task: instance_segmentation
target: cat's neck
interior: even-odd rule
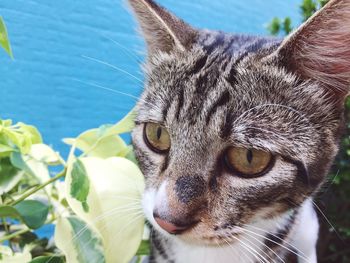
[[[302,240],[305,233],[303,229],[308,226],[297,224],[302,220],[299,218],[303,217],[303,222],[309,222],[314,224],[313,211],[310,199],[296,212],[288,212],[277,218],[266,220],[261,220],[253,224],[249,227],[245,227],[245,234],[241,235],[238,241],[231,244],[220,245],[216,247],[191,245],[177,238],[173,238],[167,239],[159,237],[153,240],[153,244],[155,260],[154,262],[195,263],[201,262],[205,263],[220,262],[238,262],[242,263],[249,262],[283,262],[287,254],[300,254],[302,259],[304,258],[305,262],[309,262],[309,251],[314,251],[314,246],[317,239],[317,235],[312,237],[312,242],[309,242],[311,248],[298,246],[298,242]]]

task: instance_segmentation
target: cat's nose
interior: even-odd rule
[[[161,218],[155,212],[154,215],[153,215],[156,222],[160,227],[166,231],[171,234],[179,234],[190,228],[194,225],[194,223],[186,224],[176,224]]]

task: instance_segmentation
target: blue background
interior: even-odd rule
[[[135,78],[142,79],[139,63],[144,58],[144,45],[142,39],[135,32],[136,25],[123,0],[62,0],[58,1],[38,0],[1,0],[0,5],[0,13],[7,25],[15,59],[11,61],[4,52],[0,49],[0,117],[13,119],[37,126],[42,133],[46,143],[50,144],[65,155],[69,149],[61,142],[61,138],[77,136],[82,131],[108,123],[114,123],[130,110],[136,102],[132,96],[139,96],[143,85]],[[295,24],[300,20],[298,6],[299,0],[282,1],[278,0],[194,0],[190,1],[158,0],[161,4],[196,27],[224,30],[234,32],[257,34],[267,34],[266,25],[275,16],[291,16]],[[108,66],[86,58],[93,58],[115,66],[130,73],[134,77]],[[113,92],[85,83],[102,86],[117,91]],[[133,95],[129,96],[116,93],[123,92]]]

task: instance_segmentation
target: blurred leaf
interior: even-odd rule
[[[89,207],[87,203],[87,197],[89,193],[90,183],[89,178],[87,177],[85,169],[83,163],[78,159],[73,163],[73,168],[71,172],[71,177],[72,179],[70,187],[70,195],[81,203],[84,211],[87,212],[89,211]]]
[[[270,33],[270,34],[274,35],[278,35],[281,29],[281,23],[279,18],[275,17],[270,23],[267,28]]]
[[[321,7],[325,6],[328,2],[330,0],[318,0],[320,4]]]
[[[1,144],[0,145],[0,153],[10,153],[14,151],[15,151],[15,149],[7,145]]]
[[[17,219],[21,219],[21,215],[20,214],[17,210],[17,209],[11,206],[0,206],[0,217],[7,217]]]
[[[35,178],[41,183],[45,182],[50,179],[50,177],[48,169],[46,164],[40,161],[34,159],[29,155],[22,155],[22,154],[18,152],[13,152],[15,153],[12,153],[10,158],[12,165],[23,171],[27,174]],[[46,187],[50,190],[50,185]]]
[[[303,21],[305,21],[314,14],[317,10],[317,2],[316,2],[313,0],[303,0],[302,4],[300,6],[301,12],[302,10]]]
[[[134,256],[141,242],[144,228],[144,219],[142,213],[141,202],[142,194],[144,190],[144,179],[142,173],[136,165],[127,159],[119,157],[112,157],[107,159],[103,159],[94,157],[85,157],[80,159],[84,166],[86,174],[90,182],[90,189],[87,198],[89,209],[87,214],[82,207],[81,203],[70,195],[72,178],[72,171],[73,167],[69,166],[65,180],[67,196],[67,201],[74,212],[82,219],[97,230],[102,239],[102,243],[106,245],[104,248],[105,252],[106,261],[116,263],[126,263]],[[114,246],[113,250],[109,249],[109,244],[118,244],[118,246]]]
[[[0,161],[0,195],[1,195],[8,192],[14,188],[21,179],[22,178],[24,173],[21,171],[12,166],[11,162],[10,162],[9,158],[1,158]]]
[[[293,29],[292,26],[292,22],[290,17],[286,17],[283,22],[283,29],[286,34],[287,34],[291,33]]]
[[[13,253],[11,249],[9,247],[5,246],[0,246],[0,254],[1,256],[0,263],[25,263],[30,262],[30,261],[32,258],[28,247],[26,247],[24,248],[22,253]]]
[[[23,154],[28,153],[30,149],[32,143],[30,137],[16,130],[10,128],[10,127],[8,128],[4,128],[2,129],[2,133],[15,145],[16,145]]]
[[[28,263],[64,263],[65,261],[63,257],[57,256],[40,256],[35,258],[31,261]]]
[[[12,121],[13,120],[9,119],[4,120],[0,119],[0,128],[1,126],[8,127],[12,125]],[[0,130],[1,132],[1,128]]]
[[[136,255],[150,255],[150,242],[147,240],[142,240],[142,241],[139,247],[137,253],[136,251]]]
[[[37,144],[42,143],[42,137],[40,133],[37,128],[31,125],[28,125],[21,122],[20,121],[17,125],[21,128],[18,128],[24,133],[28,135],[30,139],[32,144]]]
[[[5,23],[3,20],[3,19],[0,15],[0,45],[8,54],[11,58],[13,58],[13,54],[11,48],[9,40]]]
[[[92,228],[87,225],[77,217],[69,217],[67,218],[60,218],[56,224],[55,233],[55,242],[58,248],[63,252],[66,257],[68,263],[87,263],[94,262],[103,263],[105,262],[105,258],[103,254],[103,249],[100,237],[98,235]]]
[[[70,138],[64,139],[64,142],[70,145],[75,145],[79,149],[89,156],[93,156],[102,158],[106,158],[116,156],[121,156],[120,154],[126,150],[127,146],[119,135],[123,133],[130,132],[134,126],[134,117],[135,113],[133,109],[130,113],[115,125],[102,125],[100,128],[88,130],[81,134],[75,139]]]
[[[37,143],[39,144],[33,144],[29,153],[30,157],[40,162],[50,165],[57,165],[61,164],[61,158],[58,152],[55,152],[52,148],[45,144]]]
[[[23,221],[28,227],[32,229],[36,229],[42,226],[45,222],[49,211],[49,207],[41,202],[34,200],[25,200],[21,202],[14,206],[22,217]]]

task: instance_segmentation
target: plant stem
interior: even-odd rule
[[[55,176],[51,178],[51,179],[44,183],[23,194],[23,195],[8,205],[13,206],[24,200],[33,194],[42,189],[48,185],[52,183],[65,176],[66,174],[66,169],[63,170]]]
[[[13,238],[28,232],[32,230],[31,229],[27,227],[26,228],[19,230],[11,234],[5,236],[1,238],[0,239],[0,243],[4,242],[5,241],[9,240]],[[57,218],[52,218],[52,219],[46,222],[45,225],[53,223]]]
[[[0,243],[5,242],[3,241],[9,240],[17,236],[25,233],[31,230],[28,228],[24,229],[23,229],[15,232],[11,234],[7,235],[0,239]]]

